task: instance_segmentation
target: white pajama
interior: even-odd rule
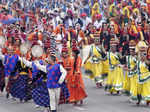
[[[48,88],[49,95],[50,99],[50,109],[53,110],[57,110],[58,102],[59,104],[60,92],[60,88],[51,88],[53,89]]]

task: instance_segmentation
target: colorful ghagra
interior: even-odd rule
[[[126,83],[124,83],[124,90],[128,91],[130,93],[131,97],[131,98],[133,101],[137,101],[137,85],[138,87],[137,83],[138,84],[137,80],[138,82],[137,77],[137,61],[135,57],[129,55],[128,57],[127,55],[127,60],[128,64],[127,62],[128,69],[132,70],[127,72],[127,76],[125,78]]]
[[[20,101],[24,101],[22,100],[26,101],[30,100],[32,98],[31,93],[31,89],[28,83],[30,80],[28,73],[28,69],[30,69],[24,65],[22,61],[18,61],[16,65],[15,70],[18,74],[18,77],[14,83],[11,88],[11,91],[10,92],[13,97],[20,99]]]
[[[140,95],[142,99],[140,100],[149,101],[150,101],[150,72],[148,68],[148,65],[145,64],[147,63],[139,61],[138,64],[138,95]]]
[[[118,55],[114,53],[110,52],[108,54],[109,65],[109,69],[106,85],[106,90],[108,89],[111,93],[116,92],[122,90],[123,84],[123,71],[121,67],[117,65],[119,65],[120,64]]]
[[[103,81],[102,75],[103,71],[103,64],[101,60],[102,58],[102,50],[98,47],[94,45],[92,45],[91,48],[90,54],[91,56],[87,62],[84,66],[84,67],[86,70],[87,71],[91,71],[91,75],[90,76],[89,75],[90,79],[94,79],[95,81],[95,83],[99,83]]]
[[[62,64],[65,69],[67,70],[67,74],[66,79],[65,79],[67,83],[65,84],[64,82],[63,86],[64,84],[64,88],[66,84],[66,87],[67,85],[66,90],[67,88],[69,92],[69,97],[67,98],[68,97],[64,97],[64,95],[68,92],[63,92],[62,90],[65,90],[65,87],[64,89],[61,89],[60,103],[59,101],[60,104],[65,103],[70,100],[68,99],[73,96],[70,95],[72,95],[71,86],[70,80],[73,74],[74,66],[74,59],[70,57],[66,57],[68,58],[62,58],[63,64]],[[62,93],[66,93],[64,94]]]
[[[85,93],[85,88],[82,76],[81,67],[82,61],[80,57],[78,56],[76,65],[76,69],[74,73],[73,72],[72,76],[70,76],[68,80],[70,85],[69,86],[70,96],[69,101],[72,102],[77,102],[82,100],[86,98],[87,96],[86,91]]]
[[[32,92],[32,98],[35,104],[43,107],[49,107],[50,105],[49,101],[50,101],[48,90],[46,81],[47,77],[46,73],[43,72],[38,69],[34,62],[32,64],[32,78],[33,82],[32,80],[34,86]],[[39,62],[42,66],[43,65],[43,61],[40,60]]]

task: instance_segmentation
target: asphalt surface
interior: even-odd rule
[[[84,105],[82,106],[76,106],[76,107],[70,104],[63,105],[59,106],[59,112],[150,112],[150,107],[144,106],[145,105],[139,106],[139,107],[132,103],[129,103],[128,97],[123,95],[117,96],[113,95],[113,96],[106,93],[103,88],[99,89],[95,87],[95,85],[92,80],[86,79],[85,78],[85,82],[86,90],[88,94],[88,98],[84,100]],[[27,103],[19,103],[18,101],[14,101],[11,99],[7,99],[3,96],[4,97],[0,97],[0,112],[43,112],[42,109],[36,109],[34,104],[32,101]]]

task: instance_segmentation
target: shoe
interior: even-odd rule
[[[80,103],[80,105],[83,105],[83,100],[81,100]]]
[[[113,92],[111,90],[110,94],[113,95]]]
[[[96,83],[97,88],[101,88],[102,86],[102,84],[100,83]]]
[[[7,93],[6,96],[7,100],[9,97],[9,93]]]
[[[120,91],[117,91],[117,95],[120,95]]]
[[[109,86],[105,86],[105,91],[107,91],[108,87]]]
[[[148,102],[147,100],[146,105],[149,106],[150,102],[149,100]]]
[[[136,105],[139,106],[140,104],[140,102],[137,102]]]
[[[77,106],[77,102],[74,102],[73,105],[76,106]]]
[[[35,108],[40,108],[40,106],[39,105],[35,105]]]

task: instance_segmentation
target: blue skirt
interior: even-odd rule
[[[40,82],[40,84],[39,82],[33,90],[32,93],[32,98],[35,104],[41,106],[45,107],[49,107],[50,106],[50,102],[49,104],[50,100],[49,95],[47,87],[46,82]]]
[[[61,90],[60,97],[59,104],[63,104],[67,103],[68,99],[69,99],[70,95],[69,91],[65,82],[61,85]]]
[[[11,85],[11,87],[10,92],[13,97],[18,98],[22,101],[23,100],[25,100],[26,101],[31,99],[32,98],[31,95],[31,89],[28,84],[28,79],[29,81],[28,75],[19,75],[18,79],[15,81],[13,85]]]

